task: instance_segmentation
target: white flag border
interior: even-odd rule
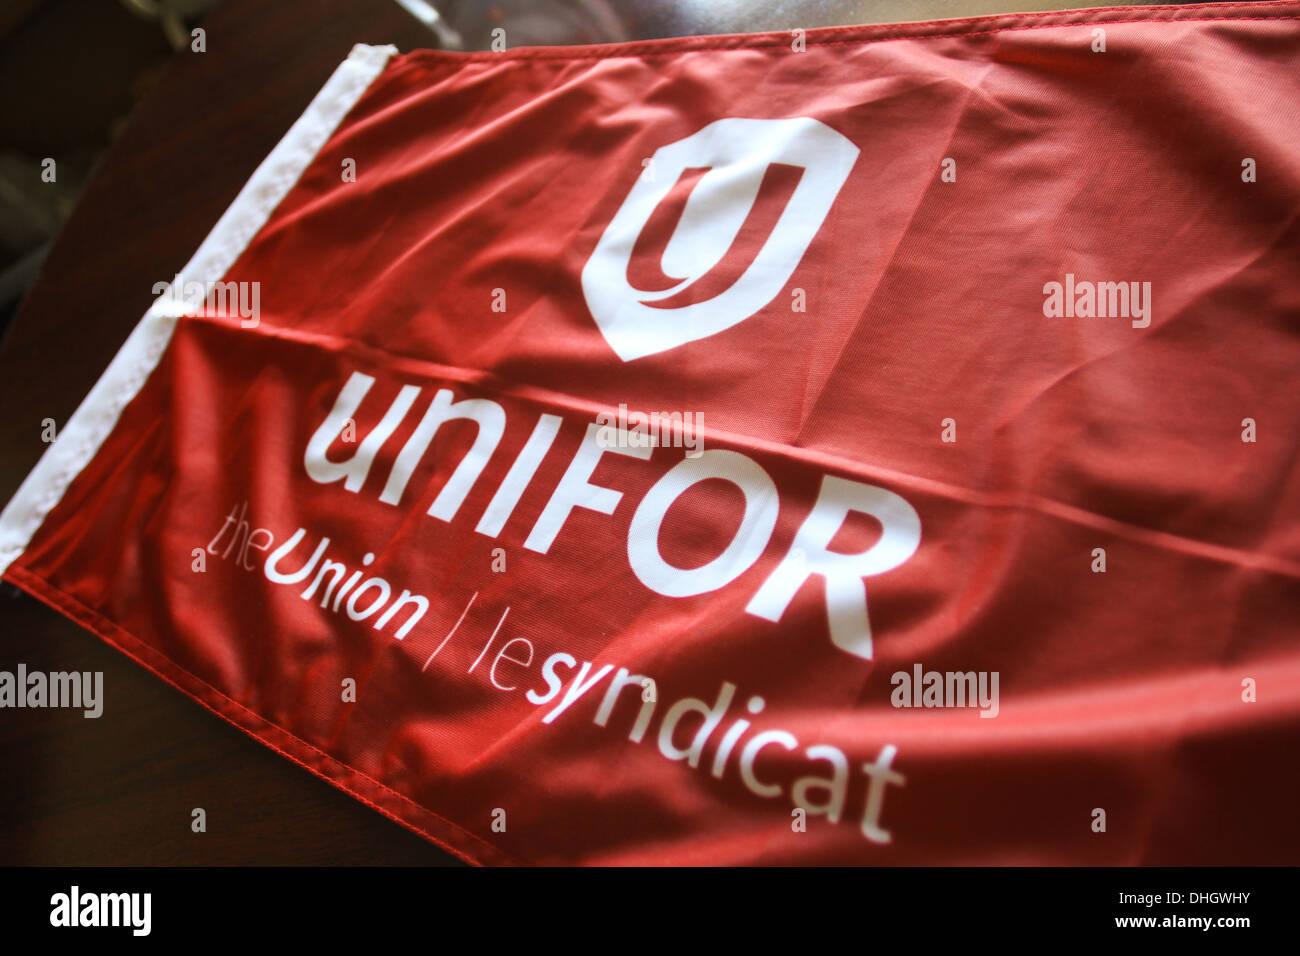
[[[123,409],[138,393],[163,356],[176,325],[178,311],[170,285],[147,310],[107,368],[0,514],[0,575],[22,554],[53,508],[59,503],[73,480],[90,463],[118,421]],[[258,232],[338,126],[397,51],[395,47],[357,44],[258,168],[180,272],[183,289],[194,281],[206,288],[222,278]]]

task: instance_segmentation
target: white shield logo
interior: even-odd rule
[[[640,177],[602,235],[582,272],[582,289],[593,318],[611,347],[626,362],[721,332],[747,318],[768,304],[787,283],[826,217],[860,151],[842,135],[814,118],[784,119],[725,118],[714,122],[689,137],[659,148]],[[766,225],[756,207],[761,193],[781,195],[784,182],[786,198],[778,216]],[[637,265],[649,268],[661,279],[648,288],[634,286],[628,271]],[[672,191],[680,194],[684,183],[690,190],[675,219],[660,206]],[[653,219],[670,231],[664,242],[647,241],[647,226]],[[645,257],[647,244],[657,262],[637,263],[635,255]]]

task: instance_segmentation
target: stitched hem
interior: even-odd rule
[[[266,746],[373,809],[466,862],[474,865],[495,864],[522,865],[526,863],[472,832],[300,738],[218,690],[137,637],[25,568],[11,565],[2,578],[87,629],[107,643],[206,708]]]
[[[1118,6],[1017,13],[912,22],[805,28],[805,42],[821,46],[874,43],[887,41],[956,38],[1037,29],[1106,24],[1207,22],[1228,21],[1283,21],[1300,19],[1300,4],[1294,0],[1261,0],[1249,3],[1215,3],[1180,5]],[[565,46],[540,46],[491,51],[461,52],[437,49],[416,49],[397,56],[397,62],[432,62],[455,65],[476,62],[510,60],[594,60],[633,56],[645,59],[707,50],[790,49],[791,30],[663,38],[628,42]],[[1130,16],[1139,11],[1143,16]]]

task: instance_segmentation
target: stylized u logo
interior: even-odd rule
[[[582,272],[583,292],[596,323],[615,352],[626,362],[718,333],[749,317],[771,301],[789,280],[828,213],[860,152],[848,139],[817,120],[803,117],[777,120],[730,118],[715,121],[691,136],[657,149],[649,165],[653,174],[640,177],[596,245]]]

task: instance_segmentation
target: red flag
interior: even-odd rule
[[[1259,3],[1112,9],[470,55],[357,47],[170,284],[0,518],[4,574],[261,741],[463,858],[482,863],[1294,863],[1300,846],[1291,758],[1300,739],[1300,479],[1294,466],[1300,417],[1291,380],[1300,361],[1300,5]]]

